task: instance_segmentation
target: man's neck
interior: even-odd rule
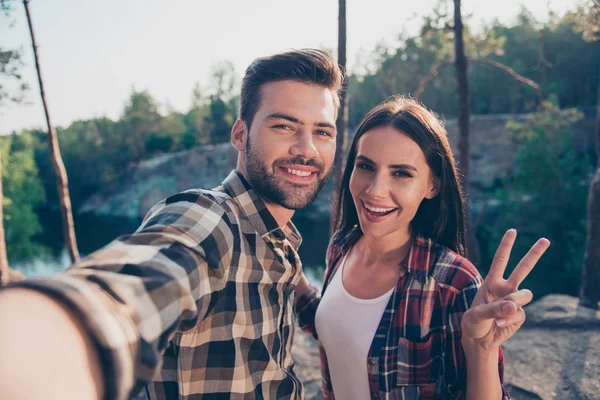
[[[262,201],[277,223],[284,231],[287,234],[285,230],[294,213],[294,210],[288,209],[281,206],[268,201],[261,196]],[[251,182],[248,178],[246,170],[244,165],[239,162],[238,159],[237,171],[240,172],[247,182]]]
[[[263,198],[263,201],[266,207],[276,221],[279,226],[285,230],[289,221],[290,221],[295,211],[288,209],[276,204],[269,202]]]

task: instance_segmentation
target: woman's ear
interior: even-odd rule
[[[241,119],[237,119],[232,128],[231,135],[231,142],[234,147],[239,152],[245,152],[246,148],[246,142],[248,138],[248,130],[245,123]]]
[[[432,177],[431,182],[430,188],[426,194],[425,198],[430,199],[432,199],[439,194],[440,186],[440,180],[436,177]]]

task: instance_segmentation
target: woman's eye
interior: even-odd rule
[[[397,177],[407,178],[411,178],[412,176],[411,174],[405,171],[397,171],[392,174]]]

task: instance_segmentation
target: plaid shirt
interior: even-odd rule
[[[461,317],[470,306],[482,282],[481,276],[469,261],[446,248],[436,245],[429,239],[417,238],[401,265],[407,272],[400,279],[387,305],[372,342],[366,362],[372,399],[464,399],[466,394],[466,362],[461,343]],[[342,238],[340,234],[333,235],[328,249],[323,289],[319,295],[317,286],[312,287],[302,296],[297,298],[296,308],[300,326],[318,339],[314,321],[319,302],[341,261],[361,235],[357,228]],[[323,381],[322,385],[323,399],[331,400],[335,399],[328,369],[327,354],[319,341]],[[501,383],[503,380],[503,356],[500,350],[498,365]],[[509,395],[503,387],[503,399],[509,399]]]
[[[106,399],[125,399],[131,396],[144,399],[299,399],[304,397],[301,383],[292,371],[293,363],[290,352],[293,339],[295,287],[301,265],[296,251],[302,239],[291,221],[287,226],[287,236],[240,174],[232,172],[220,186],[212,190],[191,190],[171,196],[153,207],[135,234],[120,237],[56,277],[31,279],[13,286],[35,288],[56,297],[81,317],[99,349],[106,385]]]

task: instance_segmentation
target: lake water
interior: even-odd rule
[[[63,243],[60,214],[54,211],[50,212],[46,211],[40,214],[40,221],[44,228],[44,234],[39,237],[39,241],[50,250],[51,255],[13,264],[10,266],[23,272],[28,276],[50,276],[68,267],[70,260]],[[87,255],[109,243],[120,235],[132,233],[142,221],[123,218],[115,218],[100,217],[93,214],[84,214],[74,216],[77,241],[81,256]],[[299,212],[294,216],[293,220],[303,237],[303,241],[299,251],[307,277],[314,283],[321,284],[325,262],[325,253],[329,238],[329,218],[316,219],[309,218]]]

